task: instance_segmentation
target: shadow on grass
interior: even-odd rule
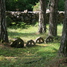
[[[1,64],[0,65],[2,65],[3,66],[3,64],[7,64],[7,66],[4,67],[7,67],[8,66],[11,67],[12,64],[14,67],[17,67],[16,65],[20,65],[18,67],[21,66],[21,67],[32,67],[33,66],[33,67],[44,67],[45,64],[48,65],[48,62],[51,61],[51,59],[56,56],[58,50],[55,47],[51,47],[51,46],[40,46],[40,45],[37,45],[32,47],[26,47],[26,48],[8,48],[8,49],[6,49],[4,48],[4,49],[0,49],[0,56],[4,56],[4,57],[19,57],[15,59],[16,58],[8,59],[8,60],[6,60],[4,59],[2,60],[2,63],[0,62]],[[27,64],[27,65],[23,63],[29,63],[29,62],[32,62],[30,64]],[[37,61],[35,62],[35,61]],[[2,64],[3,63],[3,64]]]
[[[43,46],[41,46],[37,45],[32,47],[18,48],[3,48],[5,49],[0,48],[0,55],[7,57],[6,56],[20,57],[29,57],[42,56],[40,57],[45,56],[52,55],[57,52],[57,49],[53,47],[45,46],[47,47]]]

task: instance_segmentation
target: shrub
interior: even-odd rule
[[[59,11],[64,11],[64,0],[59,0],[59,4],[58,7]]]
[[[12,19],[11,18],[7,16],[6,18],[6,22],[8,27],[11,25]]]
[[[33,8],[33,11],[39,11],[39,7],[40,3],[39,2],[37,3],[36,4]]]
[[[26,27],[26,23],[22,22],[17,22],[17,27],[24,28]]]

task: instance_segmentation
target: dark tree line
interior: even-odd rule
[[[8,11],[12,10],[10,11],[16,11],[17,9],[22,11],[28,9],[28,10],[32,10],[33,8],[32,7],[40,0],[6,0],[6,10]],[[64,0],[59,0],[59,4],[58,7],[60,11],[64,10]],[[50,0],[45,0],[48,2]]]
[[[27,9],[30,11],[31,10],[33,10],[33,6],[40,0],[6,0],[6,10],[9,11],[17,11],[15,10],[23,11]]]

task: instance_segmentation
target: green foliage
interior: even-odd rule
[[[59,11],[63,11],[64,9],[64,2],[66,1],[63,0],[59,0],[58,5],[58,9]],[[35,6],[34,4],[33,11],[38,11],[39,9],[39,5],[40,7],[39,1],[38,4],[37,2]],[[47,5],[49,1],[47,0]],[[48,8],[48,5],[47,6]]]
[[[18,22],[18,24],[16,26],[20,28],[26,28],[26,23],[22,22]]]
[[[64,11],[64,4],[65,0],[59,0],[59,4],[58,8],[60,11]]]
[[[18,10],[22,11],[28,9],[28,10],[32,10],[32,6],[35,5],[36,2],[38,2],[38,0],[6,0],[6,10],[7,10],[11,11],[9,10],[13,11]]]
[[[9,27],[11,25],[12,19],[7,16],[6,18],[7,26]]]
[[[38,1],[40,0],[6,0],[6,10],[9,11],[7,10],[12,11],[18,10],[22,11],[28,9],[29,11],[32,10],[38,11],[39,9],[39,5]],[[58,8],[60,11],[64,10],[64,0],[59,0],[59,4]],[[48,0],[47,1],[48,3]]]
[[[33,11],[39,11],[40,2],[37,2],[36,5],[33,6]],[[45,0],[48,2],[46,2],[48,5],[49,0]]]
[[[33,11],[39,11],[39,9],[40,3],[38,1],[38,4],[37,2],[35,6],[34,4]]]
[[[21,22],[12,22],[11,18],[7,17],[7,19],[6,17],[7,27],[11,27],[12,29],[12,27],[17,28],[24,28],[24,29],[29,27],[30,25],[25,24],[27,23]]]

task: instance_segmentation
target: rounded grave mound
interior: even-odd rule
[[[14,42],[13,40],[13,44],[12,42],[11,47],[20,48],[24,47],[24,41],[20,38],[16,38]]]
[[[42,37],[38,37],[35,41],[35,42],[40,44],[43,43],[44,43],[44,39]]]
[[[53,36],[48,36],[45,40],[46,43],[53,42]]]
[[[34,44],[36,43],[32,40],[28,40],[30,41],[27,41],[26,46],[29,47],[36,45]]]

